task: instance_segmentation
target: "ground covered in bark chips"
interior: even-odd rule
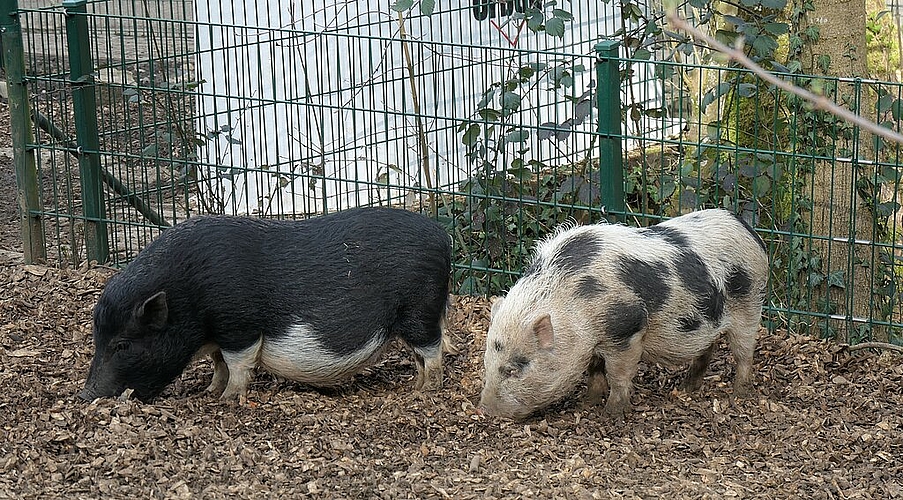
[[[731,402],[729,354],[722,344],[700,392],[688,396],[674,391],[682,373],[644,364],[636,381],[635,408],[623,424],[602,419],[600,408],[580,405],[582,389],[562,403],[523,423],[480,417],[474,410],[481,386],[482,354],[488,321],[488,303],[481,298],[457,297],[449,317],[450,334],[460,353],[446,357],[445,385],[439,392],[419,394],[412,391],[415,368],[410,354],[396,345],[378,365],[334,391],[318,391],[259,372],[246,405],[220,401],[204,393],[213,371],[208,360],[196,362],[152,404],[113,399],[84,402],[78,399],[92,354],[91,311],[111,271],[101,268],[61,269],[23,265],[15,202],[15,180],[8,148],[0,157],[0,498],[483,498],[836,498],[903,498],[903,355],[869,350],[850,351],[839,345],[781,333],[762,334],[756,357],[756,384],[752,398]],[[8,145],[8,121],[0,120],[0,144]],[[9,114],[0,102],[0,116]]]
[[[756,357],[756,385],[753,398],[731,402],[729,353],[722,344],[700,392],[689,396],[675,391],[681,373],[643,364],[637,380],[634,411],[622,425],[606,421],[597,407],[583,408],[577,395],[523,423],[478,416],[473,408],[479,393],[489,304],[482,298],[456,298],[450,316],[450,333],[461,352],[446,358],[445,386],[436,393],[420,394],[411,391],[416,368],[407,350],[392,348],[381,363],[333,392],[319,391],[258,372],[247,404],[222,402],[203,393],[213,371],[207,359],[196,363],[153,404],[113,399],[84,402],[77,399],[93,351],[90,328],[92,308],[111,270],[99,269],[64,270],[23,265],[18,254],[0,251],[0,470],[0,498],[14,498],[406,498],[648,498],[668,495],[675,498],[903,498],[903,357],[896,353],[846,349],[838,345],[780,333],[763,333]]]

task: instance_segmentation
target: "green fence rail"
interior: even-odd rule
[[[123,266],[167,226],[201,213],[234,213],[262,217],[305,217],[358,205],[394,205],[425,212],[447,227],[455,243],[455,292],[501,293],[518,277],[535,242],[563,222],[593,223],[608,219],[642,226],[701,207],[726,207],[752,223],[766,241],[772,265],[768,304],[768,324],[855,341],[877,337],[900,343],[902,322],[899,147],[881,141],[757,80],[743,69],[626,58],[618,40],[598,41],[621,27],[616,6],[589,0],[571,1],[574,19],[590,19],[559,38],[530,32],[507,17],[527,3],[469,3],[464,7],[437,6],[432,15],[391,11],[383,2],[371,9],[363,2],[314,2],[310,9],[258,11],[246,3],[74,1],[53,5],[2,0],[0,14],[26,260],[71,266],[89,259]],[[898,83],[823,77],[820,85],[830,99],[898,131],[903,113],[903,87]],[[783,78],[805,85],[815,77],[789,73]]]

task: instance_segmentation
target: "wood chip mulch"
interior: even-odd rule
[[[582,389],[562,403],[523,423],[481,417],[473,410],[480,391],[483,343],[488,322],[488,302],[482,298],[456,297],[449,330],[461,352],[446,358],[445,386],[437,393],[419,394],[412,391],[415,368],[408,351],[392,347],[381,363],[334,391],[319,391],[258,372],[247,404],[225,403],[203,393],[213,370],[207,359],[195,363],[152,404],[113,399],[84,402],[78,399],[92,354],[91,311],[110,271],[98,268],[69,270],[23,265],[16,253],[0,252],[0,473],[0,498],[549,498],[899,498],[903,498],[903,355],[866,349],[852,352],[836,344],[779,332],[763,333],[756,357],[756,388],[752,398],[731,400],[729,354],[722,344],[700,392],[688,396],[675,390],[682,373],[644,364],[636,381],[635,410],[623,424],[604,420],[598,407],[584,407],[580,401]]]

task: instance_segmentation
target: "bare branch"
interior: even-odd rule
[[[852,351],[870,348],[884,349],[888,350],[892,350],[903,354],[903,346],[900,346],[893,344],[881,342],[865,342],[857,344],[845,346],[847,350]]]
[[[857,125],[863,129],[890,141],[903,144],[903,135],[892,130],[881,126],[844,108],[837,105],[824,96],[818,95],[790,83],[774,75],[755,63],[741,51],[728,46],[720,42],[692,26],[684,19],[677,15],[675,11],[670,11],[667,16],[671,25],[688,33],[695,39],[703,41],[710,47],[726,55],[732,60],[749,69],[762,79],[781,89],[798,96],[812,103],[815,109],[826,111],[846,121]]]

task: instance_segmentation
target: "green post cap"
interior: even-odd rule
[[[615,51],[619,48],[620,44],[617,40],[605,40],[604,41],[597,43],[594,48],[596,52],[602,53],[605,52],[611,52]]]

